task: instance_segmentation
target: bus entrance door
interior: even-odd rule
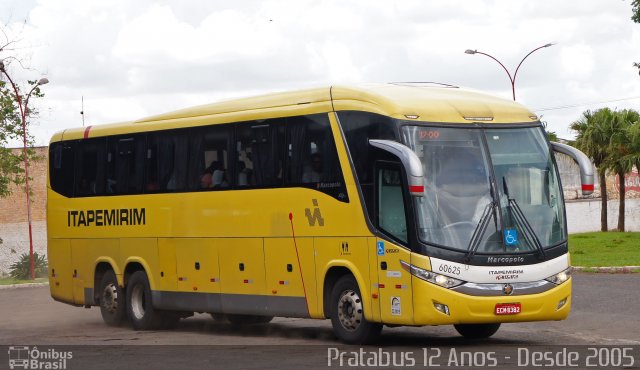
[[[401,260],[410,261],[410,252],[387,241],[378,238],[376,242],[379,299],[381,318],[384,323],[401,323],[406,324],[413,316],[413,309],[411,279],[410,274],[403,269],[400,262]]]

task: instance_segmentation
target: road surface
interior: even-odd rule
[[[71,351],[76,355],[65,364],[66,368],[198,368],[314,368],[339,367],[339,360],[329,361],[329,357],[339,355],[338,351],[346,351],[350,354],[341,360],[357,357],[360,349],[371,352],[400,352],[397,356],[409,356],[406,351],[414,351],[414,367],[424,368],[424,349],[435,348],[443,352],[440,357],[446,359],[452,349],[486,353],[492,349],[516,355],[518,348],[541,348],[554,345],[556,349],[574,345],[632,347],[636,359],[633,367],[640,367],[640,274],[595,274],[575,273],[574,277],[573,308],[568,320],[557,322],[506,324],[491,339],[482,341],[468,341],[459,336],[451,326],[415,328],[411,327],[385,328],[381,340],[373,346],[358,347],[340,345],[334,337],[329,320],[316,320],[277,318],[270,324],[241,328],[213,321],[208,314],[200,314],[181,321],[177,328],[166,331],[135,331],[128,327],[109,327],[103,324],[98,308],[87,309],[74,307],[53,301],[49,295],[48,287],[25,288],[0,290],[0,346],[38,346],[38,350]],[[8,351],[2,350],[0,354],[0,369],[6,368]],[[499,366],[519,365],[514,359],[499,358]]]

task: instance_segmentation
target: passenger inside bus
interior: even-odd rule
[[[201,184],[201,188],[221,188],[228,187],[228,183],[226,180],[226,172],[221,162],[217,161],[213,161],[205,170],[200,180]]]
[[[247,167],[245,162],[240,160],[236,163],[238,163],[238,186],[247,186],[252,185],[254,184],[252,170],[248,168]]]
[[[309,183],[320,182],[322,179],[323,166],[322,163],[322,157],[320,153],[317,152],[312,154],[310,158],[311,160],[310,164],[304,167],[304,171],[302,177],[302,183]]]

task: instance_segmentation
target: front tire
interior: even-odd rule
[[[165,317],[162,311],[154,309],[152,302],[151,290],[147,276],[144,271],[136,271],[131,276],[127,284],[127,313],[130,321],[134,329],[139,330],[153,330],[162,328]]]
[[[108,270],[102,276],[98,290],[99,295],[98,298],[101,314],[104,322],[110,326],[118,326],[122,324],[126,317],[126,311],[125,292],[118,284],[115,274],[112,270]]]
[[[473,339],[483,339],[488,338],[495,334],[499,330],[501,323],[495,324],[458,324],[453,326],[459,334],[466,338]]]
[[[330,315],[333,328],[335,335],[341,340],[346,343],[353,344],[363,344],[370,343],[377,339],[382,329],[382,324],[369,322],[365,318],[361,294],[357,283],[354,277],[350,275],[345,275],[339,279],[333,287],[331,294],[330,307]]]

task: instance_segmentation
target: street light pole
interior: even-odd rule
[[[27,209],[28,227],[30,251],[30,275],[32,280],[35,280],[34,252],[33,247],[32,224],[30,193],[29,180],[29,164],[27,152],[26,118],[28,110],[28,104],[30,96],[37,87],[48,83],[49,82],[47,78],[41,78],[29,92],[26,97],[23,104],[22,98],[20,95],[17,87],[5,69],[4,61],[0,60],[0,70],[6,77],[13,89],[16,101],[19,105],[23,136],[23,155],[25,171],[25,181],[26,191]]]
[[[512,92],[512,96],[514,101],[516,100],[515,89],[515,83],[518,72],[524,60],[537,50],[555,45],[554,43],[550,43],[543,45],[534,49],[527,54],[525,56],[519,63],[513,75],[513,77],[505,66],[499,60],[492,56],[486,53],[475,50],[467,49],[464,53],[472,55],[475,54],[479,54],[487,56],[495,61],[504,69],[508,76],[511,84]]]

